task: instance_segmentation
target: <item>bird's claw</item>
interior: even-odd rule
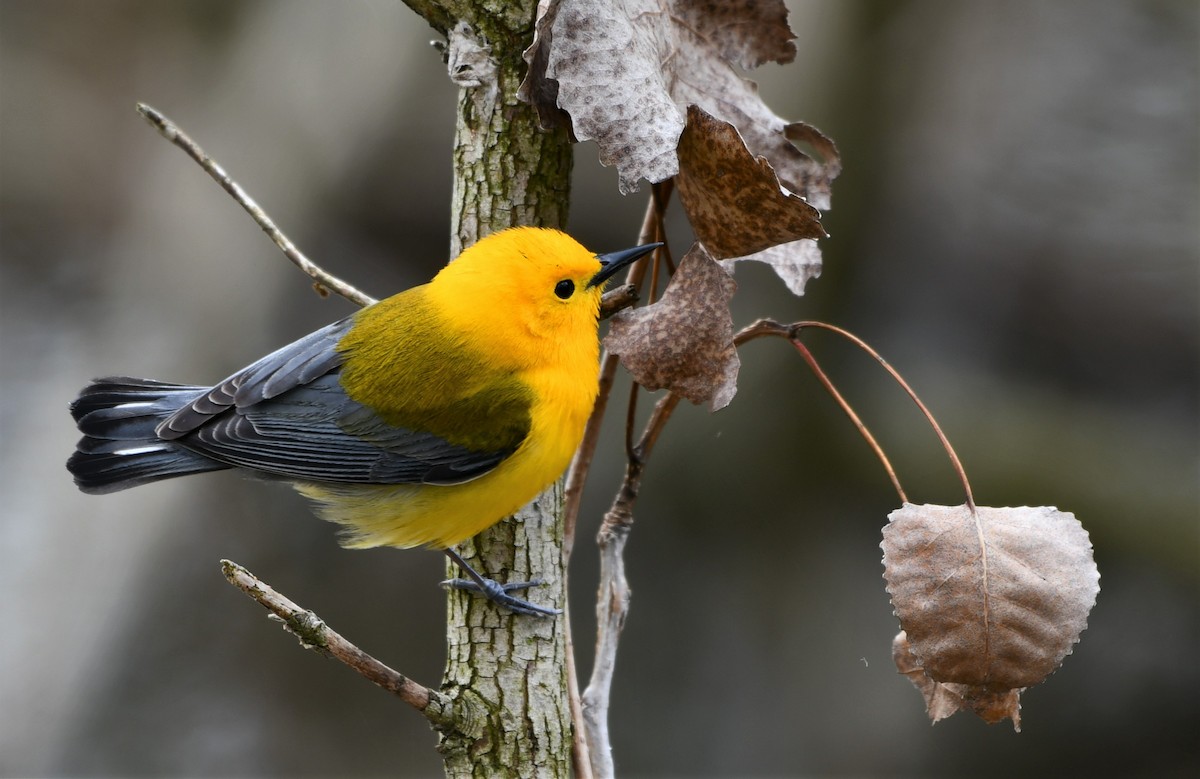
[[[447,588],[473,592],[483,596],[500,606],[515,613],[533,616],[556,616],[563,612],[558,609],[537,605],[508,593],[514,591],[523,590],[543,584],[541,579],[520,582],[500,583],[482,576],[480,581],[459,578],[442,581],[440,585]]]

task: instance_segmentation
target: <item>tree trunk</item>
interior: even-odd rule
[[[565,226],[572,156],[566,131],[541,131],[535,111],[515,97],[526,68],[521,55],[532,39],[536,0],[485,0],[473,3],[407,1],[448,38],[447,56],[451,78],[461,85],[454,151],[451,257],[486,234],[514,225]],[[447,624],[448,653],[442,691],[456,700],[459,710],[472,712],[458,729],[441,731],[439,749],[444,757],[447,776],[567,776],[570,771],[572,725],[567,691],[565,619],[512,616],[476,595],[450,591]],[[561,484],[556,484],[513,517],[487,530],[460,548],[462,555],[483,574],[502,582],[540,578],[546,582],[526,595],[540,605],[564,608],[562,559]]]

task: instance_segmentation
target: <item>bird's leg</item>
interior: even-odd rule
[[[453,549],[447,548],[444,553],[470,578],[464,579],[451,579],[441,582],[441,586],[462,590],[466,590],[480,594],[497,604],[515,613],[537,616],[554,616],[562,613],[560,609],[551,608],[537,605],[510,594],[513,591],[526,589],[543,584],[540,579],[502,584],[481,575],[473,568]]]

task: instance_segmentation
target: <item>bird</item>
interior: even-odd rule
[[[563,473],[579,444],[598,391],[600,302],[605,282],[621,269],[661,245],[656,242],[598,256],[562,231],[521,226],[490,234],[466,249],[428,281],[363,308],[270,353],[211,387],[118,376],[95,379],[69,406],[82,437],[66,465],[80,491],[98,495],[185,475],[230,469],[255,477],[287,482],[314,503],[317,515],[342,525],[341,545],[352,548],[421,546],[444,550],[470,578],[443,583],[480,592],[515,613],[546,615],[560,613],[511,594],[541,582],[498,583],[475,572],[452,547],[517,511]]]

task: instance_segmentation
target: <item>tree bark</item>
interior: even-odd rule
[[[572,158],[569,138],[565,130],[541,131],[535,111],[515,96],[526,69],[521,55],[532,39],[537,0],[477,0],[473,2],[406,0],[408,4],[448,37],[447,56],[451,79],[461,85],[454,150],[451,257],[487,234],[518,224],[562,228],[566,221]],[[567,687],[565,617],[547,618],[511,615],[476,595],[450,590],[447,625],[448,652],[442,691],[456,702],[459,726],[440,731],[439,751],[443,754],[447,777],[567,776],[570,772],[572,727]],[[561,608],[565,606],[562,563],[562,483],[554,485],[515,516],[488,529],[458,550],[481,573],[502,582],[540,578],[546,583],[525,594],[533,603]],[[451,577],[462,573],[448,568]]]

